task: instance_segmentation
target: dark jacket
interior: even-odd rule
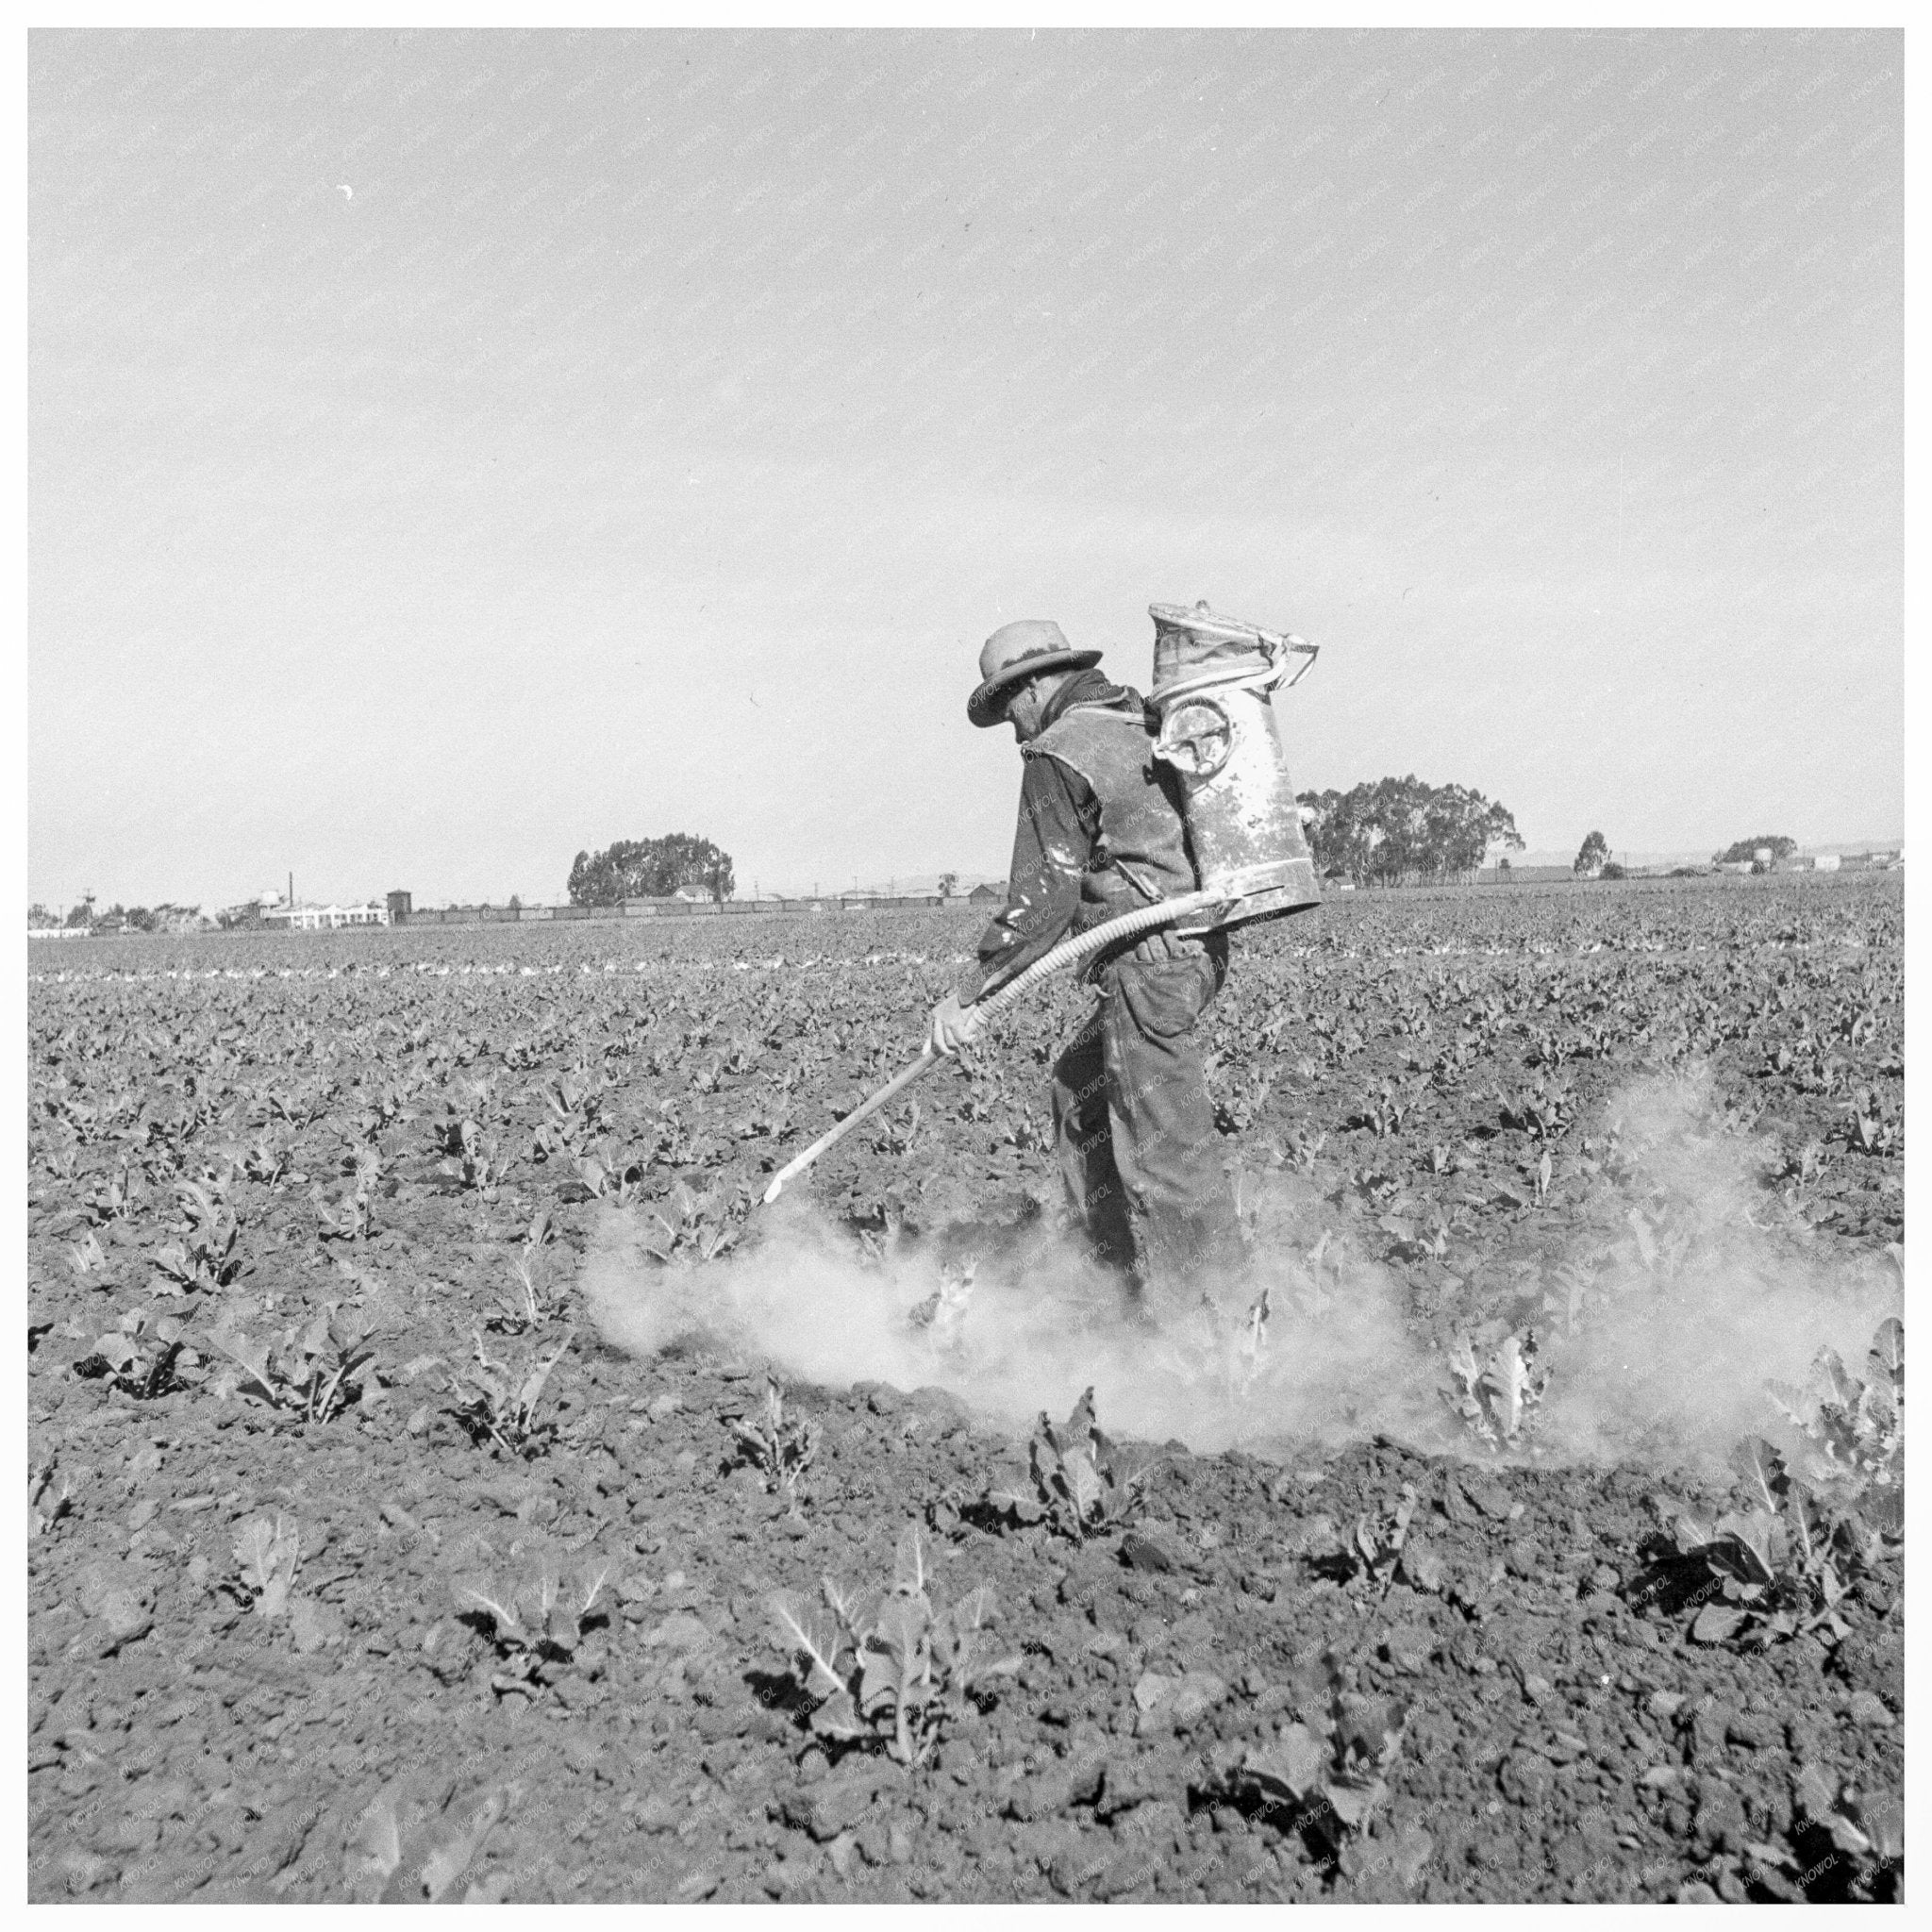
[[[1144,701],[1130,688],[1114,685],[1096,668],[1078,673],[1058,691],[1046,709],[1040,733],[1027,746],[1007,905],[989,925],[978,946],[978,960],[959,984],[958,998],[967,1004],[1008,982],[1076,927],[1089,927],[1119,912],[1192,889],[1194,883],[1177,808],[1155,787],[1146,755],[1131,744],[1112,746],[1108,732],[1054,730],[1075,708],[1096,708],[1130,718],[1144,731]],[[1108,827],[1126,850],[1116,854],[1107,841]],[[1152,950],[1164,955],[1169,944],[1157,938]],[[1095,780],[1111,793],[1104,807]]]

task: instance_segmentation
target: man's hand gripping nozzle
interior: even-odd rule
[[[807,1170],[828,1149],[945,1058],[977,1040],[987,1021],[1057,970],[1078,963],[1106,947],[1224,905],[1227,895],[1223,891],[1204,890],[1131,911],[1061,942],[1003,986],[969,1007],[962,1008],[954,995],[940,1003],[930,1016],[927,1041],[918,1058],[775,1174],[761,1198],[764,1206],[775,1201],[790,1181]]]

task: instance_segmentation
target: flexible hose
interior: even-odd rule
[[[1119,916],[1073,938],[1063,941],[991,994],[976,1002],[974,1009],[989,1014],[1004,1009],[1054,972],[1085,959],[1114,942],[1160,928],[1224,901],[1224,892],[1198,891],[1174,899],[1162,901]],[[775,1174],[761,1198],[764,1205],[774,1201],[786,1186],[853,1128],[924,1074],[941,1058],[928,1045],[918,1058],[865,1100]]]
[[[1222,903],[1224,893],[1199,891],[1174,899],[1162,901],[1117,917],[1057,945],[1000,989],[975,1003],[977,1009],[990,1014],[1004,1008],[1053,973],[1079,962],[1114,942],[1171,924],[1202,909]]]

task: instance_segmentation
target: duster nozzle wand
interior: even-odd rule
[[[1228,895],[1223,891],[1199,891],[1126,913],[1061,942],[990,995],[975,1003],[978,1011],[990,1015],[1012,1004],[1049,974],[1080,961],[1112,943],[1176,923],[1224,904]],[[761,1198],[763,1206],[775,1201],[788,1184],[857,1126],[915,1083],[943,1058],[929,1047],[774,1174]]]

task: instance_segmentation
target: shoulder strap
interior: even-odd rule
[[[1129,713],[1112,705],[1084,705],[1072,708],[1036,738],[1021,746],[1024,758],[1055,757],[1071,767],[1091,785],[1095,785],[1096,754],[1103,756],[1104,734],[1108,725],[1123,726],[1143,741],[1148,737],[1142,712]]]

